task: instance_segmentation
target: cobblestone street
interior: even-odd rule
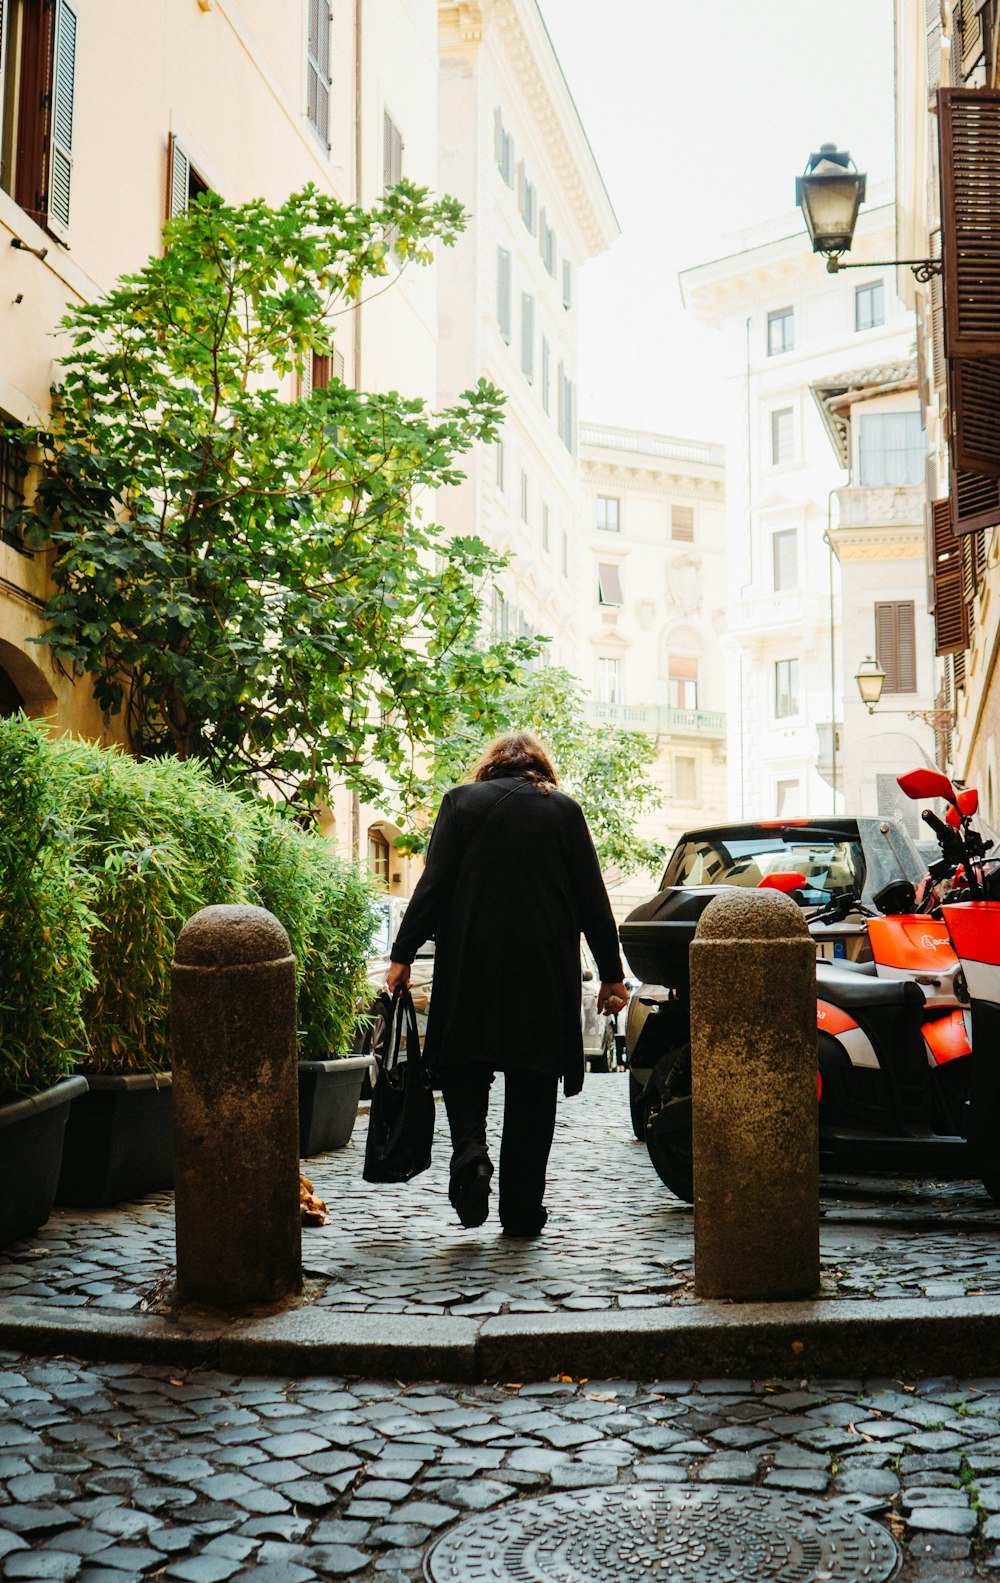
[[[362,1116],[348,1149],[303,1163],[330,1210],[330,1225],[304,1231],[305,1303],[342,1311],[466,1315],[625,1309],[691,1304],[692,1211],[663,1188],[629,1125],[624,1076],[590,1076],[581,1097],[561,1103],[547,1197],[551,1218],[543,1237],[532,1245],[502,1239],[494,1213],[481,1230],[463,1231],[447,1201],[448,1136],[440,1114],[432,1169],[401,1187],[371,1186],[361,1180],[365,1124]],[[821,1230],[823,1295],[885,1300],[899,1297],[961,1298],[968,1294],[1000,1294],[1000,1210],[976,1183],[930,1184],[824,1179]],[[139,1312],[159,1299],[170,1278],[173,1260],[172,1196],[165,1194],[107,1211],[59,1210],[33,1238],[0,1254],[0,1298],[33,1299],[52,1305]]]
[[[772,1381],[630,1382],[597,1380],[467,1387],[314,1379],[290,1383],[122,1364],[85,1365],[69,1360],[29,1362],[0,1358],[0,1556],[4,1578],[57,1578],[106,1583],[152,1575],[208,1583],[249,1575],[260,1583],[297,1583],[348,1576],[371,1583],[412,1583],[421,1576],[425,1547],[464,1516],[549,1491],[587,1491],[624,1483],[751,1485],[859,1508],[888,1526],[904,1546],[906,1583],[990,1576],[1000,1535],[1000,1381]]]

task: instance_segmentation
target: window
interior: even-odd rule
[[[769,357],[789,352],[794,349],[794,311],[790,307],[767,313],[767,348]]]
[[[690,756],[676,756],[673,761],[674,796],[675,800],[692,803],[697,799],[696,785],[697,781],[697,760]]]
[[[376,881],[388,888],[389,878],[390,845],[382,830],[376,827],[370,827],[368,833],[368,863],[369,869]]]
[[[515,176],[514,141],[511,134],[505,129],[501,112],[498,107],[495,113],[495,157],[500,174],[507,186],[513,188]]]
[[[607,657],[599,657],[597,661],[597,691],[598,701],[605,704],[620,704],[622,700],[621,660],[617,658]]]
[[[694,538],[694,511],[692,507],[673,504],[671,508],[671,537],[674,542],[692,542]]]
[[[541,345],[541,401],[543,409],[546,413],[550,413],[551,399],[551,351],[548,339],[543,335]]]
[[[547,223],[546,211],[542,208],[539,227],[540,251],[545,269],[554,279],[556,275],[557,259],[556,239],[554,228]]]
[[[855,329],[859,332],[885,325],[885,300],[884,283],[880,280],[857,287],[855,293]]]
[[[668,663],[668,698],[670,707],[675,709],[692,710],[697,709],[698,674],[698,662],[696,658],[680,656],[670,656]]]
[[[529,482],[527,472],[522,469],[520,476],[520,511],[522,521],[526,523],[529,521]]]
[[[497,319],[502,338],[510,345],[512,337],[512,260],[510,252],[498,246],[497,253]]]
[[[542,508],[542,544],[543,550],[548,551],[550,548],[550,509],[548,503],[543,503]]]
[[[22,508],[25,502],[24,481],[28,466],[26,451],[0,417],[0,538],[18,548],[22,548],[16,525],[12,521],[13,514]]]
[[[770,414],[771,422],[771,464],[777,466],[790,462],[794,456],[794,413],[792,408],[774,409]]]
[[[562,299],[564,308],[568,310],[572,302],[572,267],[569,259],[564,259],[562,269]]]
[[[300,380],[300,398],[307,399],[314,390],[325,390],[334,378],[342,382],[344,374],[344,357],[338,350],[333,352],[324,354],[313,352],[307,361]]]
[[[926,442],[918,411],[892,413],[862,414],[859,421],[859,481],[862,486],[877,487],[895,487],[923,482],[927,457]]]
[[[403,170],[403,138],[399,129],[388,112],[384,112],[383,121],[383,188],[387,190],[395,186],[402,180]]]
[[[800,707],[799,692],[799,659],[787,659],[775,662],[774,677],[774,713],[776,719],[790,718],[798,715]]]
[[[519,208],[522,220],[528,231],[534,236],[537,226],[537,195],[535,185],[527,179],[523,163],[519,172]]]
[[[173,218],[184,213],[197,198],[210,190],[208,182],[197,171],[189,155],[175,135],[171,132],[168,153],[168,217]]]
[[[798,535],[795,529],[776,531],[772,535],[772,557],[773,587],[776,592],[786,591],[798,588]]]
[[[39,224],[58,234],[69,226],[73,163],[77,11],[68,0],[6,0],[0,7],[0,186]]]
[[[598,592],[599,604],[607,606],[621,606],[623,602],[620,568],[616,564],[603,563],[598,566]]]
[[[307,95],[307,117],[325,147],[329,150],[329,111],[331,80],[331,19],[328,0],[308,0]]]
[[[874,607],[876,654],[879,662],[885,672],[884,692],[889,693],[910,693],[916,691],[915,618],[915,605],[913,601],[897,602],[877,602]]]
[[[795,817],[801,812],[800,801],[800,783],[798,779],[781,779],[776,782],[775,791],[775,812],[778,817]]]
[[[531,294],[522,293],[521,300],[521,369],[529,383],[534,381],[535,299]]]
[[[564,444],[571,454],[575,454],[575,392],[573,382],[566,376],[564,365],[560,362],[558,370],[558,400],[557,427]]]
[[[618,497],[610,497],[598,495],[596,499],[596,526],[598,530],[609,532],[618,532],[620,528],[620,502]]]
[[[495,479],[497,487],[500,491],[505,491],[505,449],[503,440],[498,440],[495,445],[496,468]]]

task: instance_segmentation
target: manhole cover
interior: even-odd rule
[[[671,1485],[613,1488],[543,1497],[462,1521],[433,1544],[424,1566],[430,1583],[637,1583],[765,1583],[883,1583],[894,1576],[900,1559],[893,1537],[871,1520],[843,1510],[824,1510],[820,1503],[763,1490]]]

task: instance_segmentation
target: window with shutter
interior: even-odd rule
[[[529,383],[534,382],[535,312],[535,298],[530,294],[522,293],[521,302],[521,369]]]
[[[889,693],[906,693],[916,691],[915,622],[915,606],[912,600],[875,603],[875,639],[877,659],[885,671],[884,692]]]
[[[385,111],[383,131],[383,188],[388,189],[394,187],[401,181],[403,172],[403,141],[401,132],[389,114]]]
[[[620,572],[620,568],[614,564],[603,563],[598,566],[598,588],[599,604],[609,606],[620,606],[624,603],[623,598]]]
[[[954,469],[981,474],[993,479],[1000,478],[1000,358],[952,358],[950,372],[951,442]]]
[[[70,0],[2,0],[0,7],[0,186],[38,223],[61,236],[69,226],[72,182],[78,12]]]
[[[671,539],[675,542],[694,542],[694,507],[672,504],[670,509],[671,519]]]
[[[942,215],[945,352],[949,358],[1000,356],[1000,158],[1000,90],[949,88],[938,92],[938,114]]]
[[[941,74],[941,45],[942,31],[941,0],[925,0],[926,18],[926,56],[928,89],[933,92],[940,84]]]
[[[562,297],[564,309],[570,309],[572,301],[572,266],[570,260],[564,258],[562,269]]]
[[[951,507],[953,533],[959,537],[1000,524],[1000,480],[960,470],[953,467],[951,477]]]
[[[329,114],[331,79],[331,18],[328,0],[307,0],[308,10],[307,72],[307,117],[325,148],[329,151]]]
[[[510,252],[502,247],[497,248],[497,320],[502,338],[509,345],[512,338],[512,260]]]
[[[983,58],[985,40],[983,21],[978,0],[959,0],[953,12],[953,26],[955,38],[953,45],[953,59],[956,69],[956,77],[965,82]]]
[[[967,609],[963,596],[962,558],[959,541],[955,537],[952,527],[950,498],[930,502],[930,531],[932,555],[932,588],[936,654],[941,655],[964,649],[967,642]]]
[[[966,681],[965,649],[952,653],[952,665],[953,685],[956,693],[964,689]]]
[[[173,218],[186,212],[192,202],[200,195],[209,191],[209,185],[194,167],[190,156],[176,135],[171,132],[168,145],[167,208],[168,218]]]

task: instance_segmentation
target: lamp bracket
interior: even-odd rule
[[[943,260],[934,258],[924,259],[905,259],[844,262],[841,254],[833,253],[827,255],[827,271],[833,273],[852,268],[909,267],[917,281],[924,283],[942,274]]]

